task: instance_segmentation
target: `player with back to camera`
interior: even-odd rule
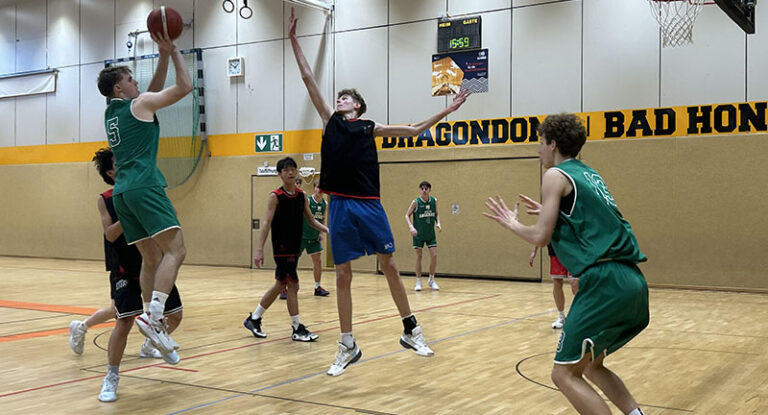
[[[289,36],[300,73],[311,100],[323,123],[320,190],[331,195],[329,210],[330,238],[333,260],[336,265],[336,287],[341,339],[335,359],[326,374],[333,376],[341,375],[350,364],[359,360],[362,354],[352,334],[351,261],[363,255],[376,254],[403,323],[404,330],[400,339],[401,346],[414,350],[419,356],[431,356],[435,353],[427,345],[422,330],[411,311],[406,292],[393,256],[394,241],[385,212],[380,202],[379,166],[374,138],[378,136],[416,136],[461,106],[470,93],[463,89],[449,106],[425,120],[410,126],[385,125],[359,118],[366,111],[366,103],[355,89],[344,89],[338,93],[335,109],[325,102],[296,36],[297,21],[292,8],[289,25]]]
[[[163,175],[157,166],[157,158],[159,135],[159,123],[156,112],[179,101],[192,90],[192,83],[181,54],[171,40],[164,34],[150,33],[159,48],[159,58],[155,72],[146,92],[140,93],[137,82],[127,67],[121,66],[105,68],[99,73],[98,86],[100,93],[110,100],[105,112],[105,125],[109,146],[113,150],[117,175],[113,199],[128,245],[136,244],[143,258],[140,280],[144,302],[144,313],[135,320],[140,330],[162,353],[170,353],[178,348],[178,344],[168,335],[163,314],[165,304],[177,278],[178,271],[186,254],[181,228],[175,210],[164,189],[167,185]],[[169,59],[174,63],[176,83],[163,90]]]
[[[541,184],[541,204],[521,195],[521,199],[539,212],[536,224],[528,226],[518,222],[518,203],[510,210],[500,197],[487,199],[486,205],[490,212],[484,214],[526,241],[540,247],[551,243],[559,259],[566,268],[579,278],[579,292],[574,299],[558,345],[551,374],[552,380],[580,414],[607,415],[612,413],[603,399],[582,376],[587,376],[624,414],[639,415],[643,413],[621,379],[604,366],[604,358],[623,346],[643,330],[649,323],[648,286],[637,264],[647,259],[640,251],[630,224],[622,216],[602,177],[594,170],[576,158],[586,141],[586,131],[579,118],[572,114],[551,115],[539,126],[540,144],[538,152],[541,163],[546,169]]]

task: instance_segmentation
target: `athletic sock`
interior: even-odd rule
[[[640,408],[637,408],[633,410],[627,415],[644,415],[644,414]]]
[[[143,302],[143,309],[145,313],[149,313],[149,310],[150,302]]]
[[[149,310],[150,318],[156,321],[162,319],[168,294],[157,291],[153,291],[151,296],[152,300],[149,306]]]
[[[83,320],[82,322],[86,332],[90,328],[87,322],[87,318],[86,320]]]
[[[320,282],[315,282],[315,289],[319,288],[321,286]]]
[[[402,319],[405,334],[410,335],[412,334],[413,329],[417,327],[417,321],[414,315],[412,314],[403,318]]]
[[[251,313],[251,318],[255,320],[261,318],[266,310],[260,303],[255,310]]]
[[[117,365],[109,365],[108,363],[107,369],[107,373],[113,373],[116,375],[120,374],[119,373],[119,364]]]
[[[298,314],[291,316],[292,324],[292,326],[294,330],[298,328],[301,323],[299,314]]]
[[[429,280],[434,280],[435,276],[434,274],[430,274],[429,276]]]
[[[351,331],[347,333],[341,333],[341,343],[346,347],[349,349],[353,348],[355,343],[354,338]]]

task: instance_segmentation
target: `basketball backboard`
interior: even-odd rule
[[[718,6],[737,24],[748,34],[754,34],[755,32],[754,10],[757,0],[715,0]]]

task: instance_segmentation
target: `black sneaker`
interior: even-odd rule
[[[317,340],[319,336],[317,334],[311,333],[302,323],[298,327],[293,329],[292,339],[293,341],[310,342]]]
[[[314,289],[314,295],[317,296],[327,296],[330,294],[329,291],[326,290],[320,286],[319,286]]]
[[[252,316],[249,314],[246,318],[243,323],[244,327],[248,329],[255,337],[260,338],[265,338],[268,336],[262,331],[261,324],[261,318],[256,319],[252,319]]]

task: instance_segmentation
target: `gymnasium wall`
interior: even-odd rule
[[[248,266],[251,255],[251,210],[269,190],[280,185],[277,178],[250,178],[258,165],[273,164],[282,156],[223,150],[232,139],[262,132],[318,130],[322,127],[301,83],[286,34],[289,6],[278,0],[251,0],[255,17],[247,21],[223,12],[219,0],[32,0],[18,1],[0,0],[0,75],[50,67],[59,69],[58,88],[54,94],[0,99],[0,255],[99,259],[103,255],[94,199],[105,187],[89,162],[92,151],[102,145],[104,100],[95,88],[95,79],[105,60],[128,56],[127,33],[141,28],[150,9],[164,3],[179,10],[186,21],[195,20],[176,43],[182,49],[203,48],[204,56],[208,127],[213,152],[186,186],[169,191],[184,226],[189,263]],[[448,99],[430,97],[430,58],[436,43],[436,18],[443,14],[481,13],[483,20],[483,47],[489,48],[490,93],[473,95],[448,121],[548,114],[767,100],[768,90],[765,24],[768,7],[757,7],[757,34],[747,36],[715,6],[704,6],[696,24],[694,44],[674,49],[661,49],[658,28],[644,0],[535,1],[526,0],[336,0],[336,18],[327,22],[321,12],[297,7],[300,41],[328,101],[339,88],[354,86],[366,97],[370,119],[393,124],[420,121],[447,105]],[[584,159],[602,172],[626,217],[630,220],[650,261],[643,267],[651,284],[768,290],[756,271],[767,265],[759,251],[766,235],[761,164],[748,162],[765,147],[765,134],[707,137],[590,141],[584,149]],[[403,216],[421,178],[418,171],[434,171],[437,177],[422,177],[434,182],[445,230],[440,236],[440,273],[536,279],[549,268],[527,267],[528,247],[478,216],[487,194],[503,193],[511,201],[518,192],[535,193],[540,172],[534,159],[537,144],[511,144],[492,147],[381,151],[384,202],[396,235],[400,268],[410,270],[413,262]],[[245,58],[245,78],[227,78],[226,59],[237,56]],[[136,55],[155,52],[146,34],[136,42]],[[357,269],[376,269],[370,258],[355,264]],[[459,214],[451,214],[450,204],[459,203]]]

